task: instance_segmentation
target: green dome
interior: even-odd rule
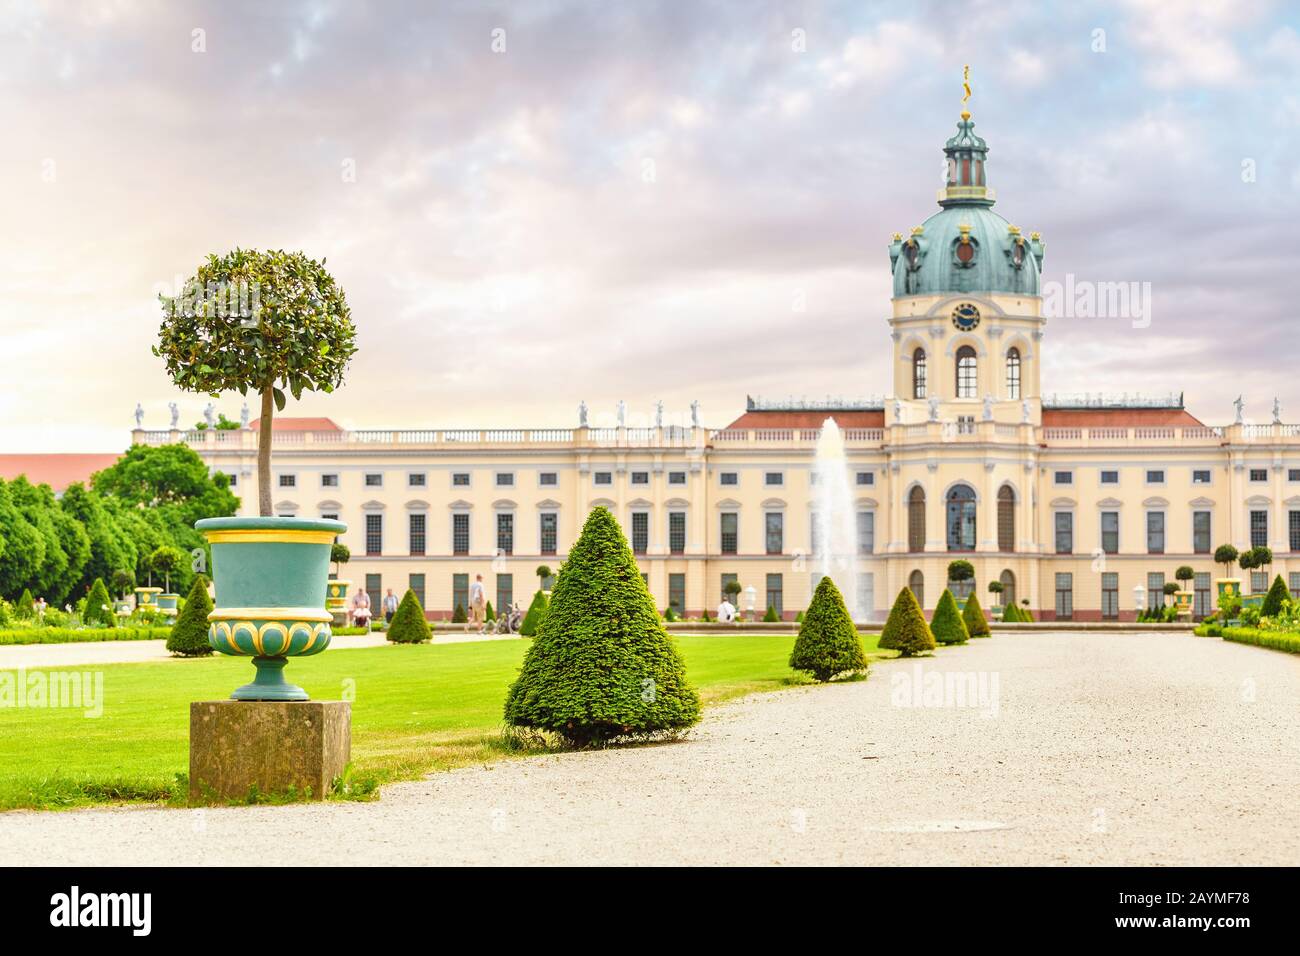
[[[992,210],[995,198],[984,179],[988,145],[976,134],[968,113],[963,114],[956,133],[943,147],[948,159],[948,179],[938,202],[943,208],[913,230],[907,239],[896,232],[889,250],[895,297],[930,294],[992,292],[1038,294],[1044,247],[1036,232],[1026,239],[1017,227]]]

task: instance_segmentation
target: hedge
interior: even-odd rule
[[[166,639],[170,633],[171,627],[143,627],[128,626],[112,628],[85,628],[81,629],[40,627],[0,630],[0,646],[9,645],[80,643]]]
[[[1266,631],[1253,628],[1225,628],[1220,629],[1224,640],[1267,648],[1288,653],[1300,654],[1300,633],[1288,631]]]
[[[504,716],[509,725],[551,731],[573,746],[600,744],[622,738],[642,738],[677,733],[700,721],[700,697],[687,680],[682,657],[666,631],[618,521],[605,507],[592,509],[557,578],[551,598],[505,702]]]

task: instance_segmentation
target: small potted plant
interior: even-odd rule
[[[275,517],[272,510],[271,456],[274,412],[285,408],[288,393],[298,400],[305,390],[331,392],[340,385],[355,348],[355,330],[343,290],[321,263],[298,252],[235,250],[223,256],[210,255],[176,297],[161,297],[164,316],[154,353],[163,358],[172,381],[184,390],[216,396],[226,390],[260,396],[257,472],[259,517],[204,518],[195,524],[211,545],[215,598],[208,639],[217,652],[253,657],[256,679],[231,695],[238,700],[306,700],[306,692],[286,682],[282,673],[289,657],[320,653],[330,644],[332,616],[324,607],[331,547],[347,525],[337,520]]]
[[[1215,549],[1214,556],[1215,563],[1223,565],[1225,570],[1225,576],[1216,580],[1217,592],[1217,606],[1222,608],[1226,597],[1233,595],[1239,596],[1241,592],[1241,578],[1232,576],[1232,569],[1239,557],[1239,551],[1230,544],[1222,544]]]
[[[992,580],[987,584],[987,589],[993,597],[990,607],[990,612],[996,619],[1000,619],[1002,614],[1001,597],[1004,590],[1004,586],[1002,582],[998,580]]]
[[[1253,576],[1250,572],[1259,569],[1268,567],[1272,561],[1272,550],[1265,546],[1256,546],[1241,554],[1238,559],[1239,567],[1247,574],[1246,582]],[[1242,600],[1243,608],[1260,608],[1267,591],[1255,592],[1252,584],[1251,593],[1247,594],[1243,586],[1242,591]]]
[[[164,590],[156,597],[158,609],[166,616],[173,617],[178,613],[179,594],[170,591],[170,576],[180,570],[184,565],[186,557],[184,552],[174,546],[163,545],[150,554],[147,559],[150,569],[164,576]]]
[[[964,609],[966,601],[966,589],[963,585],[973,579],[975,575],[975,568],[970,561],[963,559],[957,559],[949,563],[947,569],[949,585],[948,589],[955,594],[959,592],[963,595],[956,599],[959,609]],[[954,589],[954,584],[959,586]]]
[[[351,581],[340,577],[342,566],[350,561],[350,550],[347,545],[337,541],[331,546],[330,561],[334,566],[334,572],[327,581],[326,608],[331,612],[335,626],[346,625],[347,613],[346,601]]]
[[[1175,578],[1182,586],[1175,589],[1174,597],[1177,616],[1191,618],[1194,595],[1194,590],[1188,585],[1194,578],[1194,569],[1186,565],[1178,567],[1175,572]]]

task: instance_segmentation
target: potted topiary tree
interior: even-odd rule
[[[1239,556],[1238,550],[1230,544],[1222,544],[1215,549],[1214,556],[1215,563],[1223,565],[1225,570],[1224,577],[1216,580],[1217,596],[1216,606],[1222,607],[1225,597],[1229,595],[1241,595],[1241,579],[1236,577],[1232,576],[1232,569]]]
[[[970,561],[963,559],[957,559],[949,563],[947,571],[950,592],[954,584],[958,586],[956,590],[963,593],[959,600],[953,595],[959,609],[964,607],[967,589],[964,585],[975,577],[975,568]]]
[[[1248,594],[1244,583],[1249,583],[1252,571],[1260,567],[1260,553],[1258,548],[1252,548],[1241,553],[1238,558],[1238,565],[1246,576],[1241,591],[1242,607],[1258,607],[1262,604],[1263,594],[1253,593],[1253,587]]]
[[[733,623],[740,623],[742,616],[739,605],[739,596],[742,592],[743,588],[737,579],[732,579],[727,581],[724,587],[724,593],[727,599],[736,609],[733,619]]]
[[[542,564],[535,569],[535,573],[539,580],[539,590],[548,591],[547,584],[553,578],[553,571],[548,565]]]
[[[223,256],[209,256],[177,297],[161,296],[164,316],[154,353],[163,358],[172,381],[183,390],[213,395],[231,389],[260,396],[257,472],[259,517],[204,518],[195,524],[211,545],[216,598],[209,638],[217,652],[253,657],[256,679],[231,695],[238,700],[307,700],[305,691],[286,682],[282,672],[288,657],[320,653],[329,645],[332,617],[324,605],[330,551],[346,525],[336,520],[274,517],[272,509],[271,459],[274,411],[285,409],[288,393],[296,399],[305,391],[332,391],[340,385],[355,348],[355,331],[343,290],[321,263],[299,252],[235,250]]]
[[[326,583],[326,608],[332,615],[332,623],[336,626],[343,626],[347,619],[347,595],[352,581],[341,578],[341,567],[350,561],[350,549],[343,543],[336,541],[331,545],[329,561],[334,567],[334,571]]]
[[[990,612],[995,619],[1001,616],[1002,610],[1000,603],[1002,594],[1004,590],[1004,586],[1002,582],[998,580],[992,580],[987,584],[987,589],[993,596],[990,608]]]
[[[1174,597],[1177,616],[1191,618],[1194,595],[1194,589],[1187,584],[1194,579],[1195,573],[1193,568],[1183,564],[1175,570],[1175,578],[1182,586],[1175,589]]]
[[[170,577],[182,569],[186,559],[185,553],[178,548],[164,544],[151,553],[147,559],[148,565],[152,572],[156,572],[164,577],[164,591],[158,594],[156,599],[159,610],[169,617],[176,616],[179,594],[170,591]]]

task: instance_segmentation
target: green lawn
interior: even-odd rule
[[[251,679],[253,669],[247,660],[219,656],[203,659],[112,665],[88,669],[103,673],[103,714],[90,719],[77,709],[0,708],[0,809],[73,806],[102,801],[179,799],[177,776],[188,770],[188,709],[190,701],[225,698],[233,688]],[[506,689],[520,667],[527,640],[332,650],[317,657],[291,661],[285,676],[304,687],[314,699],[353,699],[352,754],[356,775],[380,781],[414,778],[429,771],[498,758],[509,752],[503,743],[501,713]],[[748,693],[805,682],[786,666],[794,634],[709,636],[680,635],[675,639],[706,705]],[[892,656],[876,649],[878,634],[865,634],[863,644],[871,657]]]

